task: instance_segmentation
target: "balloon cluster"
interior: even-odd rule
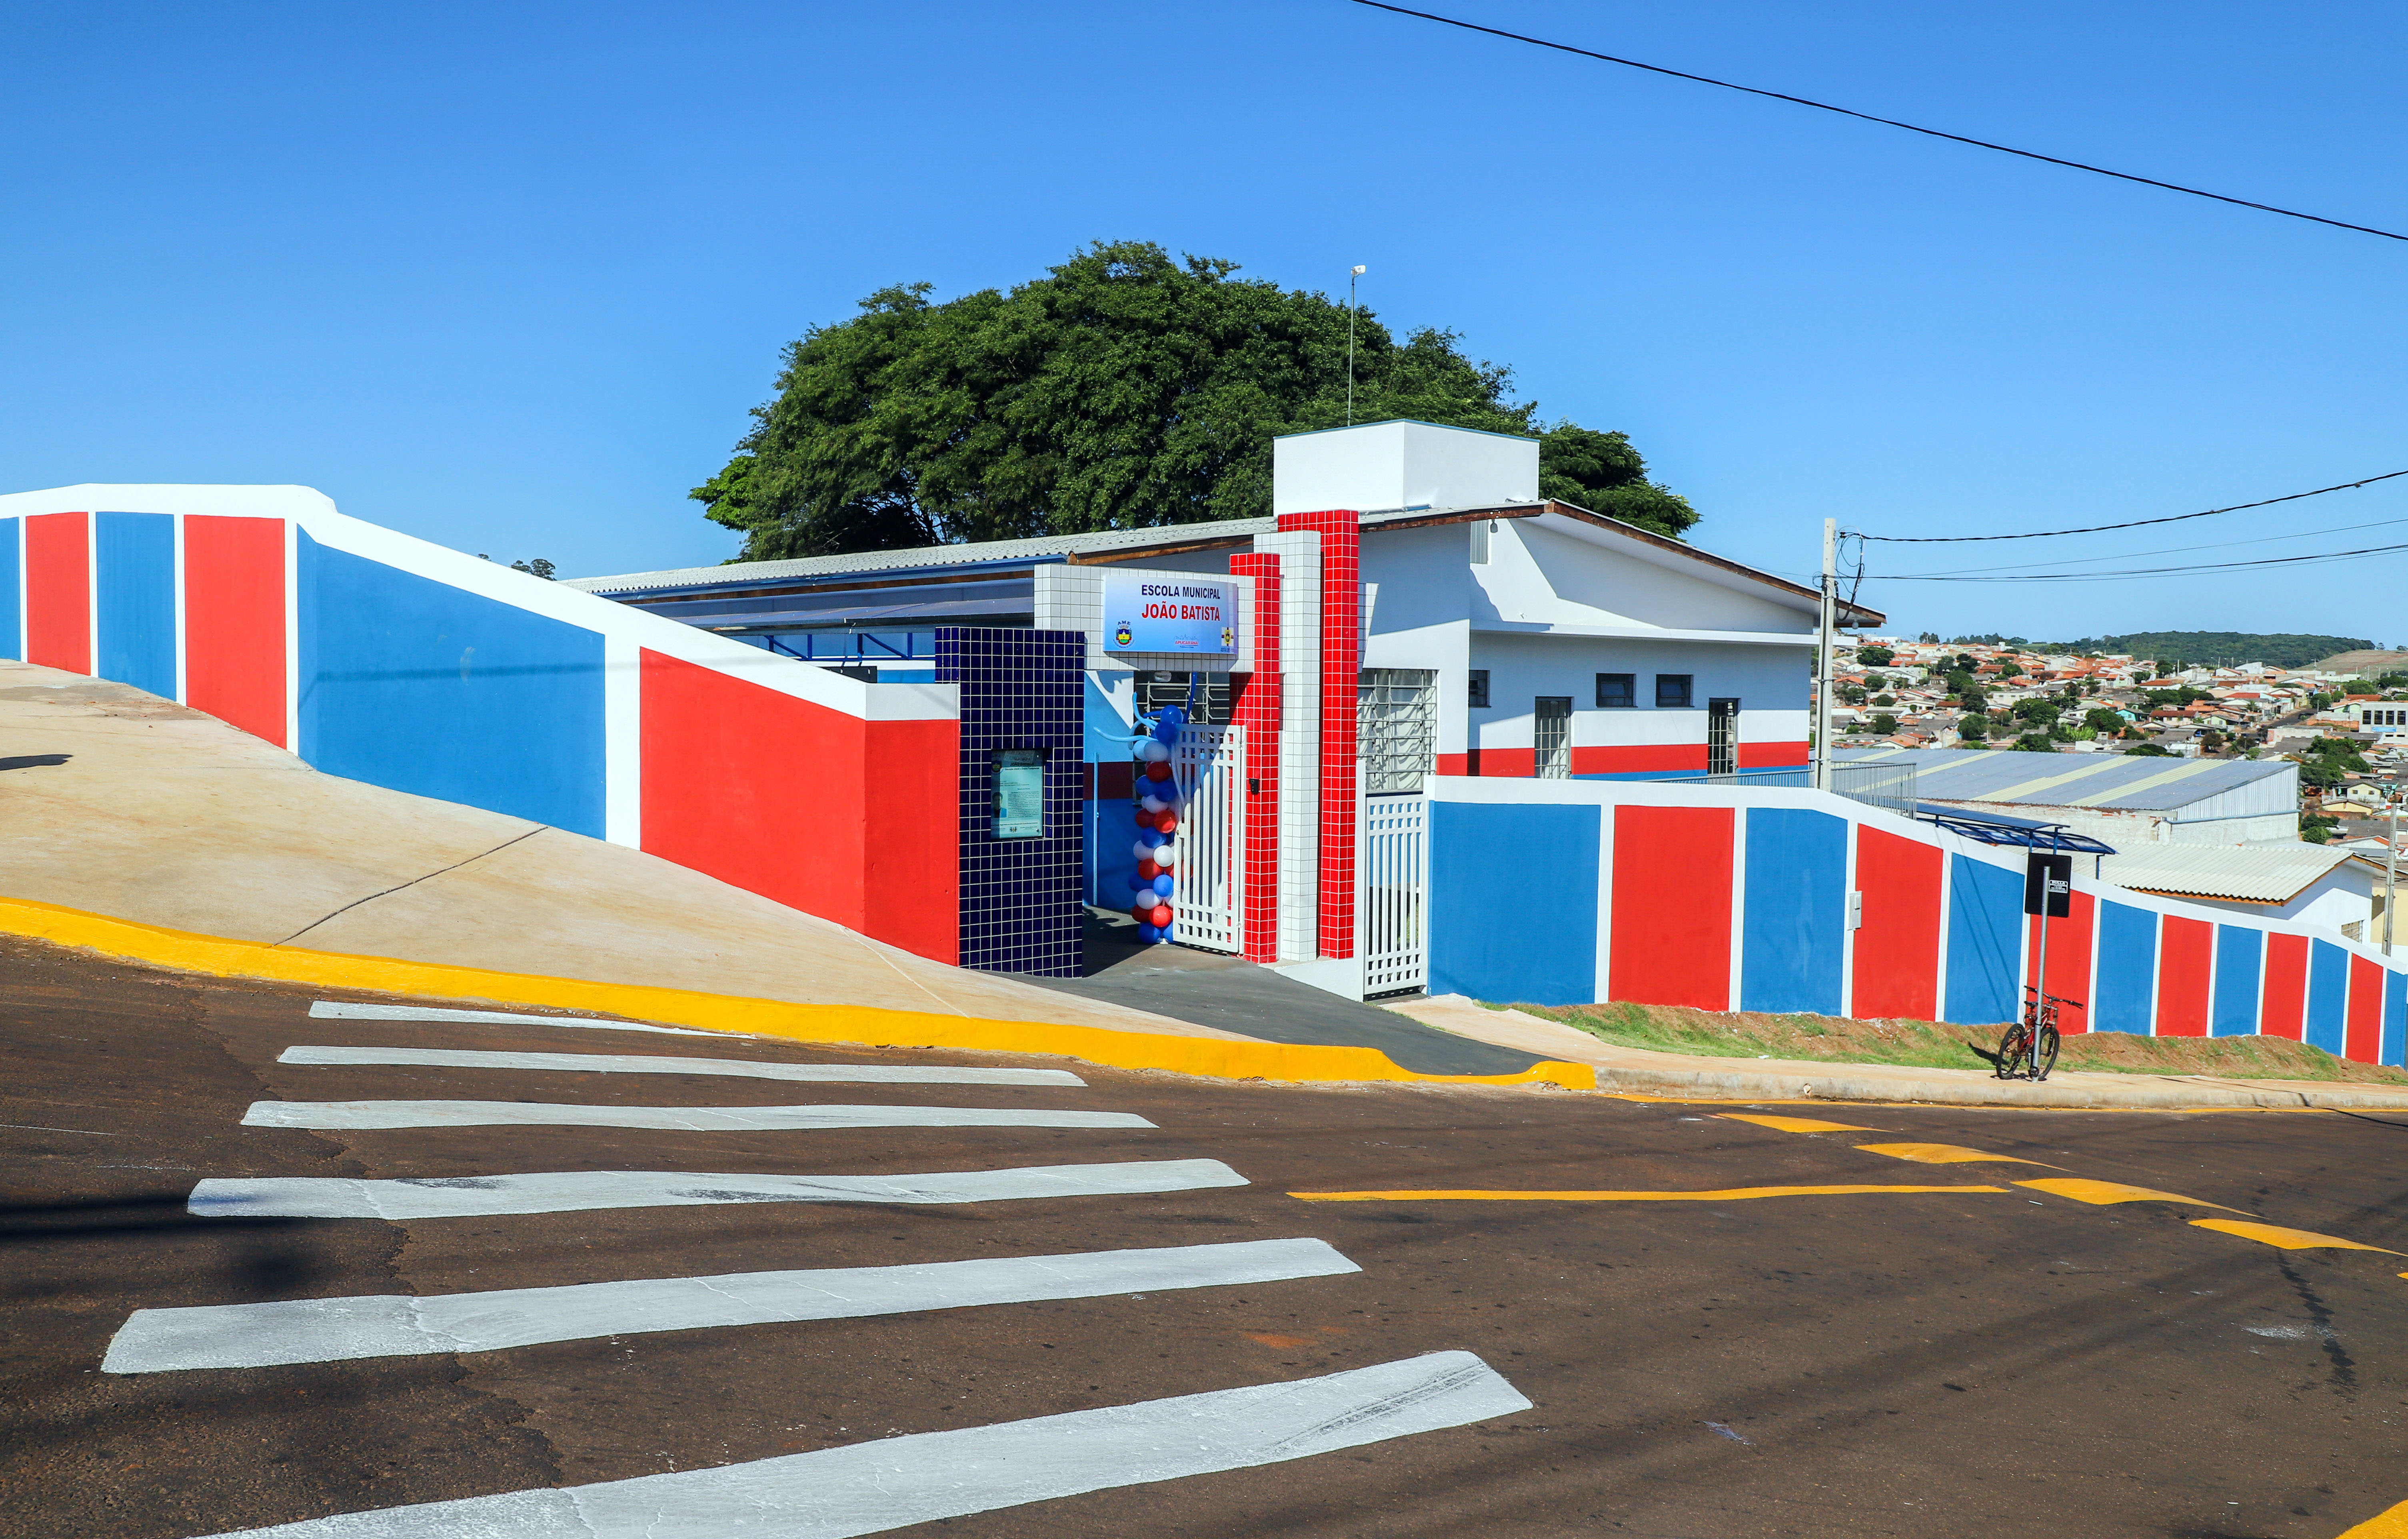
[[[1140,798],[1136,820],[1139,831],[1133,852],[1138,863],[1130,879],[1132,916],[1138,921],[1140,940],[1148,944],[1169,940],[1174,916],[1171,903],[1179,850],[1174,839],[1180,825],[1180,792],[1169,762],[1186,715],[1178,706],[1161,710],[1148,736],[1136,740],[1132,747]]]

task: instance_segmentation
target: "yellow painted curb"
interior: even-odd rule
[[[715,1030],[817,1042],[1067,1056],[1111,1068],[1162,1070],[1202,1077],[1311,1082],[1406,1082],[1509,1086],[1549,1083],[1575,1089],[1595,1089],[1595,1071],[1584,1065],[1546,1060],[1514,1075],[1430,1075],[1404,1070],[1375,1049],[1194,1038],[1059,1024],[1013,1022],[857,1006],[803,1004],[673,988],[610,984],[303,950],[179,931],[30,900],[0,899],[0,930],[191,972],[420,996],[573,1010]]]

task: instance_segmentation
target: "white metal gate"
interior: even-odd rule
[[[1190,726],[1183,728],[1172,761],[1184,809],[1177,840],[1180,856],[1176,876],[1174,942],[1199,949],[1234,954],[1242,953],[1244,841],[1243,816],[1243,728],[1236,726],[1222,727]]]
[[[1357,889],[1359,944],[1364,966],[1363,992],[1366,998],[1412,991],[1426,987],[1428,799],[1422,795],[1366,796],[1358,854]]]

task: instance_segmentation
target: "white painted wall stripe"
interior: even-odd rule
[[[112,1374],[254,1367],[448,1353],[472,1353],[621,1335],[864,1317],[935,1310],[1273,1282],[1357,1273],[1361,1268],[1318,1238],[1291,1239],[854,1268],[793,1270],[621,1281],[429,1296],[355,1296],[242,1304],[136,1310],[113,1338],[101,1367]]]
[[[1100,1129],[1154,1128],[1153,1122],[1127,1113],[889,1105],[783,1105],[751,1107],[613,1106],[569,1103],[459,1100],[369,1100],[340,1102],[258,1101],[249,1107],[241,1126],[323,1129],[394,1129],[508,1125],[605,1127],[699,1131],[800,1130],[884,1127],[1020,1127]]]
[[[727,1038],[735,1034],[592,1018],[424,1007],[353,1003],[322,1000],[313,1002],[308,1014],[314,1019],[395,1020],[480,1024],[536,1025]]]
[[[322,1066],[396,1066],[615,1073],[666,1073],[738,1077],[804,1083],[1084,1086],[1081,1078],[1068,1071],[932,1065],[789,1064],[700,1057],[441,1049],[374,1046],[296,1045],[286,1048],[278,1060],[282,1064]]]
[[[564,1489],[523,1491],[309,1519],[241,1532],[272,1539],[851,1539],[924,1522],[1096,1491],[1273,1464],[1530,1410],[1532,1402],[1469,1352],[1450,1351],[1285,1384],[1256,1386],[940,1432],[910,1435],[756,1461]]]
[[[902,1204],[939,1204],[1083,1196],[1133,1195],[1246,1186],[1248,1181],[1222,1161],[1200,1159],[1040,1166],[985,1171],[865,1175],[787,1175],[752,1173],[591,1171],[386,1180],[320,1177],[209,1178],[197,1183],[188,1201],[189,1212],[202,1216],[420,1219],[719,1203],[843,1201]]]

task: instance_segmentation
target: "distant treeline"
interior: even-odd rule
[[[2321,635],[2267,634],[2200,631],[2143,633],[2061,641],[2029,641],[2020,637],[1966,636],[1952,639],[1951,645],[1976,644],[2004,645],[2040,652],[2129,655],[2184,665],[2229,666],[2252,662],[2287,669],[2308,667],[2327,657],[2352,651],[2374,649],[2375,643],[2370,640]]]

